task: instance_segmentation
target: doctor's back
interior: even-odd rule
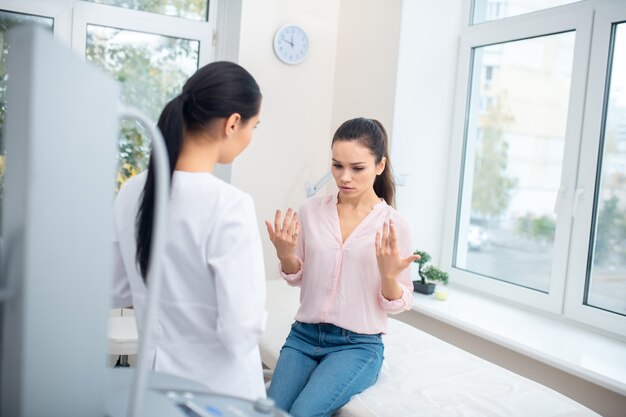
[[[153,369],[198,381],[214,392],[253,399],[265,396],[258,342],[265,325],[265,281],[262,249],[253,201],[250,196],[213,175],[214,163],[230,163],[251,141],[251,130],[258,122],[258,109],[253,117],[230,110],[194,128],[186,128],[181,136],[180,148],[170,160],[174,160],[169,200],[165,252],[162,262],[162,286],[158,300],[157,315],[150,352]],[[115,204],[116,266],[113,293],[113,307],[134,306],[140,338],[145,330],[142,326],[147,295],[146,270],[141,268],[138,240],[147,226],[140,230],[141,211],[145,209],[145,192],[150,173],[145,171],[126,182],[118,194]],[[234,63],[213,63],[204,67],[186,83],[183,92],[168,105],[198,118],[206,115],[193,109],[202,103],[202,94],[207,92],[208,100],[214,100],[215,95],[202,90],[200,80],[211,86],[226,77],[231,86],[233,82],[224,71],[247,72]],[[159,125],[167,142],[167,128],[162,126],[163,113]],[[185,120],[185,128],[194,124]],[[213,75],[216,80],[206,82]]]

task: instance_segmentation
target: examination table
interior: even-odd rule
[[[385,348],[385,359],[376,384],[355,397],[336,413],[334,417],[450,417],[454,416],[475,417],[598,417],[599,415],[573,400],[549,388],[482,359],[418,329],[390,317],[388,331],[383,337]],[[289,286],[284,280],[268,280],[267,294],[268,324],[260,344],[261,355],[264,365],[271,369],[275,367],[279,352],[288,334],[299,304],[299,288]]]

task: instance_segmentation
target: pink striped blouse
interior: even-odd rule
[[[370,334],[387,333],[387,313],[396,314],[412,308],[412,281],[409,267],[400,274],[398,281],[402,288],[402,297],[396,300],[388,300],[382,295],[380,277],[375,252],[375,237],[377,230],[382,231],[383,223],[392,219],[396,227],[398,246],[401,258],[408,256],[413,252],[410,240],[410,231],[408,222],[401,214],[383,200],[375,205],[372,211],[357,226],[343,243],[337,209],[337,195],[311,198],[302,205],[298,213],[301,229],[295,253],[301,264],[300,270],[294,274],[285,274],[279,264],[281,275],[291,286],[301,286],[300,307],[294,319],[306,323],[329,323],[357,333]]]

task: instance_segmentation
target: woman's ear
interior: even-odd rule
[[[376,175],[381,175],[384,170],[386,166],[386,157],[384,157],[380,160],[382,161],[377,165],[376,170]]]
[[[224,126],[224,132],[227,137],[228,137],[235,133],[237,130],[241,121],[241,115],[238,113],[232,113],[227,119],[226,117],[226,122]]]

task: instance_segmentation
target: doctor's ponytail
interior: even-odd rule
[[[255,116],[259,113],[262,96],[258,85],[252,76],[242,67],[234,63],[222,61],[211,63],[199,69],[185,84],[180,95],[171,100],[164,108],[158,120],[158,126],[165,141],[170,167],[170,180],[173,176],[183,143],[185,133],[196,133],[207,129],[214,120],[228,117],[235,113],[239,114],[244,122]],[[154,215],[155,191],[155,177],[153,157],[151,155],[146,180],[140,199],[140,204],[136,220],[136,261],[141,275],[146,283],[148,272]]]

